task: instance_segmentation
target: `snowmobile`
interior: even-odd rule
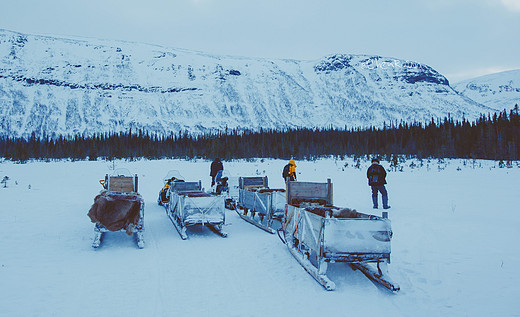
[[[158,205],[167,207],[166,206],[169,201],[169,193],[168,189],[174,181],[175,182],[184,182],[184,177],[176,170],[170,170],[167,174],[163,179],[164,184],[162,189],[160,190],[157,201]]]
[[[124,231],[129,235],[135,237],[138,248],[144,248],[143,230],[144,232],[144,200],[138,192],[138,175],[133,175],[126,169],[116,169],[112,175],[105,174],[105,180],[99,180],[104,189],[94,198],[94,203],[89,210],[88,215],[92,222],[95,223],[95,235],[92,247],[97,248],[101,245],[104,233],[110,231],[115,232],[120,231]]]
[[[285,189],[270,189],[268,186],[268,179],[266,175],[265,177],[239,177],[239,196],[237,204],[238,208],[242,209],[241,213],[237,208],[236,210],[239,216],[248,222],[272,234],[276,233],[274,226],[279,227],[279,221],[284,215],[286,199],[285,193]]]
[[[216,186],[215,189],[215,193],[218,195],[222,194],[223,192],[227,192],[229,191],[229,187],[228,182],[229,178],[228,177],[224,177],[221,169],[220,171],[218,171],[216,176],[215,177]]]
[[[176,229],[183,240],[188,239],[187,231],[187,227],[195,225],[201,225],[206,226],[216,233],[223,237],[228,236],[223,230],[223,226],[225,222],[225,196],[206,192],[202,188],[200,179],[198,182],[171,182],[168,188],[167,196],[170,200],[164,206],[167,214]]]
[[[215,177],[215,186],[212,186],[212,191],[217,195],[223,195],[225,198],[225,209],[235,210],[236,206],[236,202],[238,198],[238,178],[232,176],[227,173],[222,171],[218,171]]]
[[[279,231],[280,238],[286,245],[291,253],[308,273],[314,277],[326,290],[335,290],[335,283],[326,275],[328,263],[345,262],[355,269],[359,270],[372,281],[394,292],[399,291],[400,287],[388,275],[388,265],[390,261],[392,229],[386,212],[382,217],[358,212],[352,209],[335,207],[332,203],[332,184],[328,178],[327,183],[316,183],[291,181],[287,183],[287,206],[283,221],[282,227]]]

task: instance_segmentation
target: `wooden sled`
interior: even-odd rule
[[[94,203],[89,211],[88,215],[95,224],[95,236],[91,247],[98,248],[101,244],[105,233],[110,231],[114,232],[123,231],[135,238],[138,248],[144,248],[144,242],[143,236],[144,226],[144,200],[138,192],[138,176],[130,174],[128,170],[124,169],[118,169],[111,175],[106,174],[104,179],[99,182],[104,188],[95,199]]]

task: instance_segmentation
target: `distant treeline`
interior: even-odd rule
[[[509,113],[505,111],[492,115],[482,115],[476,122],[456,121],[449,117],[425,123],[409,123],[394,124],[383,128],[353,129],[289,129],[281,131],[269,130],[262,130],[258,132],[233,130],[220,133],[194,136],[187,133],[172,134],[165,136],[161,136],[141,131],[129,131],[125,133],[107,133],[90,136],[82,136],[50,138],[39,138],[34,135],[28,139],[20,138],[0,137],[0,157],[15,161],[24,162],[30,159],[46,160],[59,159],[86,160],[128,158],[132,159],[141,158],[155,159],[168,158],[209,158],[235,159],[260,157],[267,158],[279,158],[312,159],[323,156],[374,155],[388,156],[395,154],[424,158],[430,157],[441,158],[466,158],[504,160],[520,160],[520,116],[517,104]]]

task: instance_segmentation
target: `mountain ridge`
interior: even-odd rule
[[[480,103],[499,111],[512,109],[515,105],[520,104],[520,69],[516,69],[477,77],[455,83],[453,87],[462,94]]]
[[[244,130],[337,127],[335,128],[380,126],[394,122],[425,121],[449,115],[454,118],[472,119],[492,110],[456,92],[445,77],[427,65],[393,58],[365,55],[334,54],[312,62],[287,59],[267,59],[213,55],[200,52],[132,42],[86,39],[55,38],[0,30],[0,134],[19,137],[71,135],[143,130],[150,133],[164,134],[181,132],[200,133],[231,129]]]

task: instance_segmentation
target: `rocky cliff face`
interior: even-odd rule
[[[428,66],[396,59],[361,55],[332,55],[316,61],[272,60],[210,55],[198,52],[134,43],[84,39],[68,39],[28,35],[0,30],[0,134],[13,136],[44,135],[51,136],[125,131],[142,129],[154,133],[166,133],[184,131],[195,133],[231,129],[279,129],[299,127],[356,127],[379,126],[385,123],[417,120],[421,122],[450,114],[453,118],[471,118],[492,110],[461,95],[451,88],[446,78]]]
[[[520,70],[512,70],[479,77],[454,84],[454,88],[462,94],[480,103],[499,111],[512,109],[516,105],[520,105]]]

